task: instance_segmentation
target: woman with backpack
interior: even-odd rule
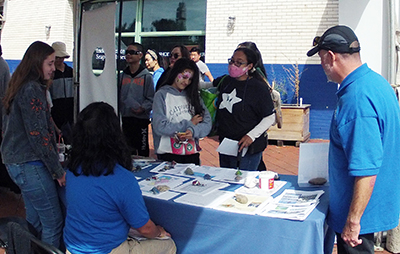
[[[240,47],[235,50],[233,56],[228,61],[229,64],[228,69],[229,74],[218,87],[219,93],[217,104],[217,113],[216,117],[217,125],[217,131],[220,143],[225,138],[238,141],[238,153],[243,152],[243,148],[248,148],[247,152],[240,162],[239,169],[255,170],[257,169],[261,159],[263,151],[268,143],[264,133],[275,121],[274,106],[271,97],[269,89],[265,84],[261,75],[257,72],[255,68],[258,61],[258,57],[254,51],[245,47]],[[238,157],[219,153],[220,167],[237,168]],[[220,80],[216,79],[215,84],[218,84]]]
[[[281,102],[280,93],[277,91],[273,89],[273,88],[269,83],[267,79],[267,75],[263,62],[262,58],[261,53],[255,43],[250,41],[245,41],[247,42],[240,43],[237,48],[248,48],[252,50],[256,53],[258,60],[254,67],[258,73],[262,78],[262,79],[269,88],[270,89],[271,97],[273,101],[275,110],[275,121],[274,126],[276,124],[278,128],[282,128],[282,121]],[[267,170],[266,166],[263,160],[263,157],[261,157],[260,163],[258,167],[258,171],[263,171]]]

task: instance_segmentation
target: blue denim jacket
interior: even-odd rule
[[[11,104],[10,113],[3,115],[3,140],[1,144],[1,151],[4,164],[10,164],[23,163],[33,161],[42,161],[51,174],[54,180],[63,176],[64,172],[59,160],[54,133],[54,127],[52,123],[48,104],[46,97],[46,90],[45,86],[35,81],[30,81],[22,86],[20,90],[16,95]]]

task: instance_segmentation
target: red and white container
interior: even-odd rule
[[[260,189],[265,190],[270,190],[274,188],[274,181],[275,173],[270,171],[261,171],[259,174],[259,185]]]

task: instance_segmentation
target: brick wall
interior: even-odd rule
[[[3,57],[6,59],[21,59],[27,48],[32,42],[39,40],[47,43],[51,45],[54,41],[62,41],[66,43],[68,52],[72,57],[73,47],[73,0],[9,0],[4,12],[6,21],[1,32],[1,43],[3,50]],[[46,34],[46,26],[51,26],[49,35]]]
[[[254,41],[262,52],[264,63],[273,64],[284,64],[297,62],[301,64],[316,64],[320,62],[317,57],[309,58],[305,56],[306,51],[310,49],[313,37],[320,34],[329,27],[338,23],[339,0],[212,0],[207,0],[206,43],[206,63],[225,63],[227,58],[231,56],[238,43],[245,41]],[[9,0],[5,11],[6,19],[1,38],[5,59],[20,59],[28,46],[35,40],[40,40],[50,44],[55,41],[64,41],[67,45],[67,50],[72,56],[73,44],[73,0]],[[235,19],[233,29],[228,29],[229,16]],[[51,25],[49,37],[45,33],[46,25]]]
[[[252,41],[256,43],[262,54],[264,63],[273,64],[285,64],[298,62],[300,64],[319,64],[319,57],[307,58],[306,53],[311,47],[312,40],[316,35],[320,35],[330,26],[338,24],[339,11],[338,0],[246,0],[207,0],[206,43],[206,63],[225,63],[239,43],[245,41]],[[230,30],[228,29],[229,17],[235,17],[234,28]]]

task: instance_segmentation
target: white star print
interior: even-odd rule
[[[219,109],[221,109],[226,108],[231,114],[232,112],[233,105],[237,103],[242,101],[242,99],[236,96],[236,87],[230,94],[224,93],[222,95],[222,101],[219,107]]]

